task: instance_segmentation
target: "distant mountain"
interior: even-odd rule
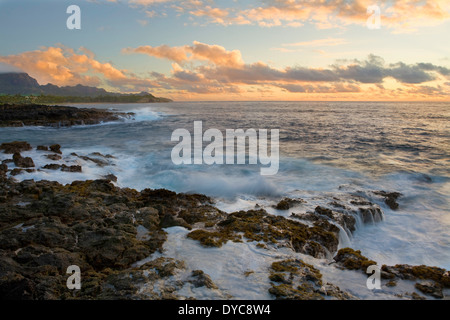
[[[40,86],[36,80],[25,73],[0,73],[0,94],[35,94],[40,93]]]
[[[33,78],[26,73],[0,73],[0,95],[42,95],[56,97],[69,97],[68,102],[72,102],[69,100],[74,100],[73,102],[80,102],[84,99],[88,102],[94,102],[93,99],[107,102],[125,102],[126,100],[130,100],[130,102],[164,102],[171,101],[170,99],[162,98],[157,98],[146,92],[142,92],[138,94],[124,94],[108,92],[105,89],[87,86],[79,84],[75,86],[65,86],[61,87],[51,84],[41,85]]]

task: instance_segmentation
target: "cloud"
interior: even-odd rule
[[[155,81],[165,88],[186,92],[190,90],[195,93],[208,94],[215,94],[219,92],[230,92],[247,87],[267,88],[274,87],[292,93],[316,94],[321,93],[361,93],[369,87],[370,92],[389,91],[382,85],[387,81],[395,80],[398,86],[429,83],[438,80],[447,79],[450,74],[450,70],[444,67],[428,63],[407,64],[403,62],[387,64],[380,56],[370,55],[364,60],[341,60],[325,68],[313,68],[301,66],[289,66],[281,69],[273,67],[263,62],[245,63],[239,50],[228,50],[221,46],[202,43],[194,41],[192,45],[188,45],[176,47],[161,46],[157,47],[139,47],[135,49],[128,48],[126,53],[145,53],[151,56],[173,60],[171,76],[158,74],[154,77]],[[338,43],[342,40],[326,40],[307,43],[313,45]]]
[[[95,59],[94,53],[83,47],[76,50],[61,45],[56,47],[46,47],[33,51],[29,51],[14,55],[0,56],[0,63],[8,65],[27,73],[34,78],[41,84],[45,84],[50,83],[61,86],[74,85],[80,84],[92,86],[100,86],[107,84],[124,91],[130,91],[145,90],[152,87],[160,86],[148,79],[140,79],[132,73],[126,70],[121,70],[115,67],[109,62],[101,62]]]
[[[365,27],[368,17],[367,8],[374,4],[374,0],[357,0],[353,1],[335,0],[320,1],[302,0],[262,0],[259,6],[250,7],[236,6],[235,1],[231,7],[219,7],[212,1],[207,1],[208,5],[199,0],[183,1],[157,0],[129,0],[130,5],[140,5],[147,6],[172,2],[180,14],[188,14],[197,18],[205,18],[207,23],[213,23],[223,25],[233,25],[254,24],[264,27],[274,27],[278,26],[299,27],[307,23],[314,25],[320,29],[342,27],[355,24]],[[375,1],[380,6],[382,27],[388,28],[397,33],[417,31],[421,27],[434,26],[450,20],[450,2],[446,0],[398,0],[394,1],[388,0]]]
[[[86,85],[109,87],[122,92],[152,91],[164,96],[195,98],[210,95],[225,97],[237,96],[246,98],[248,94],[256,95],[262,92],[266,95],[299,95],[311,97],[319,95],[338,97],[359,95],[366,99],[371,95],[376,98],[383,97],[414,96],[447,97],[450,69],[446,67],[424,62],[409,64],[402,62],[388,63],[378,56],[370,55],[365,60],[338,60],[335,64],[321,68],[314,68],[303,66],[289,66],[282,68],[277,68],[263,62],[245,63],[240,50],[229,50],[222,46],[194,41],[191,45],[175,46],[162,45],[154,47],[144,46],[122,49],[125,54],[142,54],[171,61],[173,66],[167,74],[151,72],[145,77],[139,76],[128,70],[120,69],[109,62],[98,61],[93,52],[83,47],[76,50],[64,46],[44,47],[38,50],[24,52],[16,55],[0,56],[0,71],[2,65],[23,70],[38,80],[40,84],[52,83],[60,86],[81,84]]]
[[[315,1],[307,0],[262,0],[251,6],[239,4],[238,1],[220,2],[220,6],[213,0],[97,0],[97,2],[111,3],[118,2],[127,3],[131,7],[143,11],[149,8],[158,8],[149,12],[158,12],[160,16],[166,16],[169,9],[175,10],[178,15],[189,15],[192,19],[192,23],[196,25],[202,25],[210,23],[221,25],[257,25],[263,27],[300,27],[306,24],[314,25],[317,29],[341,28],[351,25],[358,25],[365,28],[369,15],[366,8],[374,4],[379,5],[381,13],[381,27],[389,29],[395,33],[415,32],[423,27],[435,26],[450,20],[450,2],[446,0],[380,0],[376,1],[370,0],[320,0]]]
[[[146,46],[142,46],[135,48],[127,48],[123,49],[123,52],[128,54],[135,53],[140,53],[159,58],[170,60],[180,64],[190,61],[206,61],[216,65],[224,65],[236,67],[244,64],[242,58],[240,51],[238,50],[227,51],[224,47],[217,45],[208,45],[194,40],[193,45],[189,46],[170,47],[166,45],[156,46],[158,47]]]
[[[167,45],[162,45],[157,47],[153,47],[148,45],[142,46],[135,48],[126,48],[121,51],[124,53],[130,54],[133,53],[139,53],[144,54],[155,57],[160,58],[166,59],[180,63],[188,59],[186,52],[186,46],[180,47],[171,47]]]

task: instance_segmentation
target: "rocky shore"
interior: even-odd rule
[[[178,226],[189,230],[185,240],[195,241],[205,248],[220,248],[230,241],[236,243],[253,242],[259,250],[285,249],[319,259],[328,259],[332,268],[348,270],[356,274],[365,274],[367,267],[377,263],[350,248],[338,249],[340,232],[354,232],[358,219],[365,223],[378,223],[384,218],[380,206],[362,197],[354,196],[348,199],[331,198],[328,208],[317,206],[314,211],[293,213],[288,217],[271,215],[264,208],[227,213],[214,206],[214,200],[204,195],[176,193],[165,189],[157,190],[147,189],[140,191],[118,187],[114,182],[118,179],[113,176],[98,180],[76,181],[66,185],[53,181],[15,180],[13,170],[37,170],[32,159],[20,154],[33,148],[48,153],[49,162],[46,169],[52,167],[52,159],[60,159],[61,151],[59,145],[45,146],[32,146],[25,142],[2,143],[0,151],[12,156],[0,164],[0,299],[189,299],[196,298],[188,293],[200,287],[212,296],[228,299],[233,298],[202,269],[190,269],[184,261],[162,255],[168,237],[167,228]],[[279,259],[267,267],[269,287],[268,292],[273,299],[358,299],[355,295],[325,280],[319,268],[294,256],[292,259]],[[449,271],[436,267],[401,265],[390,266],[382,265],[381,270],[382,287],[399,287],[398,299],[442,299],[450,285]],[[82,285],[80,290],[68,290],[66,283],[68,278],[67,267],[77,264],[82,272]],[[401,193],[376,190],[374,194],[395,210]],[[273,207],[283,211],[301,205],[305,200],[284,198]],[[404,281],[414,284],[414,290],[403,292],[399,284]],[[55,170],[67,171],[83,169],[60,165]],[[14,162],[15,169],[7,167]]]
[[[99,109],[89,108],[80,108],[64,106],[53,106],[33,104],[16,105],[8,104],[0,105],[0,127],[42,126],[59,127],[64,127],[76,125],[87,125],[98,124],[104,122],[109,122],[131,117],[134,114],[126,113],[117,113]]]

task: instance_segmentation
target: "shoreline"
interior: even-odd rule
[[[33,126],[56,127],[67,127],[79,125],[92,125],[109,122],[119,121],[134,116],[134,113],[116,112],[101,109],[91,108],[81,108],[69,106],[48,105],[36,104],[2,104],[0,107],[0,127],[16,127]]]
[[[276,299],[358,299],[352,294],[331,283],[323,283],[322,274],[315,266],[296,257],[296,253],[331,262],[336,268],[350,270],[361,277],[368,265],[376,263],[352,249],[338,249],[340,231],[354,232],[356,221],[382,223],[383,213],[380,207],[362,198],[352,200],[358,211],[350,213],[343,200],[333,198],[334,208],[316,207],[315,211],[283,217],[270,214],[263,208],[227,213],[216,208],[212,198],[199,194],[182,194],[163,189],[158,190],[146,189],[139,191],[114,185],[116,177],[111,176],[98,180],[77,181],[64,185],[54,181],[15,180],[11,175],[13,169],[36,170],[32,158],[20,156],[20,152],[35,149],[47,155],[49,162],[62,156],[59,146],[32,146],[25,142],[2,143],[1,151],[12,155],[12,159],[3,161],[0,168],[0,237],[2,245],[0,251],[0,292],[3,299],[175,299],[200,298],[198,288],[215,297],[232,299],[229,293],[210,275],[201,270],[190,270],[185,261],[160,255],[173,227],[186,229],[185,241],[192,241],[202,248],[219,250],[228,243],[249,243],[262,252],[292,251],[292,258],[274,261],[266,267],[269,296]],[[383,287],[395,288],[397,283],[414,281],[414,292],[398,292],[401,299],[444,298],[450,285],[448,271],[437,267],[398,265],[381,267]],[[66,269],[69,265],[79,265],[84,278],[82,289],[73,293],[65,287]],[[400,194],[375,190],[394,211],[398,206],[396,200]],[[282,198],[275,207],[279,210],[286,210],[302,203],[303,199]],[[70,173],[82,171],[81,167],[49,163],[47,169]],[[98,154],[98,166],[109,156]],[[252,275],[251,269],[247,274],[241,274],[243,283]],[[138,267],[136,263],[145,259],[149,260]],[[14,163],[15,169],[8,168],[8,163]]]

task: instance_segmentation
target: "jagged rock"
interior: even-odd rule
[[[382,196],[385,198],[385,203],[393,210],[394,210],[398,209],[399,205],[396,201],[402,194],[398,192],[391,192],[379,191],[375,191],[374,194]]]
[[[271,287],[268,291],[278,300],[322,300],[326,297],[339,300],[356,299],[351,294],[342,291],[337,287],[329,283],[323,284],[322,275],[319,270],[313,266],[298,259],[289,259],[287,260],[277,261],[271,264],[269,280],[271,281]]]
[[[304,203],[305,201],[301,199],[296,199],[284,198],[275,206],[274,207],[275,209],[280,210],[287,210],[297,205]]]
[[[5,152],[3,153],[12,154],[19,153],[23,151],[28,151],[32,149],[31,145],[29,143],[21,141],[13,141],[15,142],[3,143],[0,146],[0,150],[2,150]]]
[[[217,285],[213,282],[209,275],[205,274],[202,270],[193,270],[191,276],[192,280],[187,280],[190,282],[195,286],[193,287],[205,287],[209,289],[218,289]]]
[[[55,145],[51,145],[49,148],[51,151],[59,154],[63,154],[62,153],[60,150],[61,146],[58,144],[53,144]]]
[[[14,105],[4,104],[0,106],[0,127],[13,126],[24,126],[24,125],[60,127],[76,125],[87,125],[96,124],[103,122],[117,121],[124,117],[131,117],[126,113],[119,113],[106,110],[90,108],[80,108],[64,106],[54,106],[31,104],[20,104]],[[13,153],[18,151],[16,151],[7,153]]]
[[[78,165],[74,165],[68,166],[64,164],[61,167],[61,171],[68,172],[82,172],[82,167]]]
[[[14,163],[17,167],[26,168],[35,167],[35,165],[31,157],[22,157],[21,154],[16,152],[15,154],[14,152],[13,159]]]
[[[311,227],[296,221],[279,216],[270,215],[264,210],[251,210],[246,212],[242,211],[232,213],[227,215],[226,218],[210,225],[211,231],[208,228],[195,230],[188,234],[188,237],[198,241],[205,246],[215,246],[220,247],[229,240],[237,242],[242,241],[243,237],[251,241],[263,241],[273,245],[290,247],[297,252],[307,253],[316,257],[326,257],[327,252],[333,252],[337,250],[339,229],[330,223],[326,222],[316,223]]]
[[[117,176],[116,176],[112,174],[107,174],[109,175],[104,176],[104,179],[114,182],[117,182],[118,179]]]
[[[57,170],[61,169],[61,165],[57,164],[48,164],[44,166],[41,168],[46,169],[53,170]]]
[[[446,288],[450,288],[450,276],[449,272],[442,268],[435,267],[422,265],[418,266],[414,266],[403,264],[398,264],[394,266],[383,265],[381,269],[382,271],[382,277],[386,279],[402,279],[413,280],[418,279],[427,280],[431,280],[435,282],[439,285]]]
[[[21,174],[23,171],[23,169],[15,168],[13,170],[12,169],[10,173],[13,177],[14,176]]]
[[[444,298],[443,292],[443,288],[439,285],[434,282],[430,281],[424,281],[415,284],[415,288],[427,295],[433,296],[434,297],[440,299]]]
[[[344,248],[339,250],[337,254],[333,259],[337,262],[338,266],[340,266],[346,269],[353,270],[361,270],[366,273],[367,268],[372,265],[376,265],[377,263],[369,259],[362,255],[361,256],[361,251],[357,250],[356,251],[350,248]]]
[[[51,160],[56,161],[60,160],[63,158],[60,155],[56,154],[48,154],[50,155],[46,155],[47,158]]]
[[[109,163],[103,160],[89,157],[87,156],[77,156],[80,158],[86,161],[89,161],[94,162],[97,166],[102,167],[107,166]]]
[[[49,150],[48,146],[44,146],[40,145],[36,147],[36,150],[45,151],[49,151]]]

